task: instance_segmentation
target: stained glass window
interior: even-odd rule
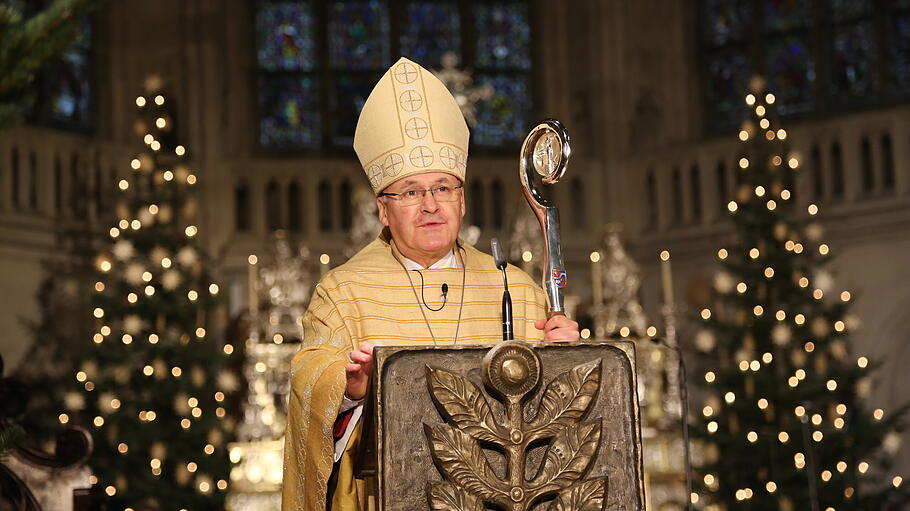
[[[874,43],[874,36],[873,25],[871,20],[846,27],[836,34],[833,41],[833,55],[831,61],[831,81],[837,94],[856,96],[867,94],[872,91],[875,74],[874,64],[876,59]]]
[[[748,34],[750,19],[750,6],[748,0],[707,0],[705,4],[706,42],[713,45],[722,45],[734,41],[742,41]]]
[[[32,122],[70,130],[85,131],[91,127],[93,120],[92,89],[93,85],[92,72],[93,28],[91,16],[86,15],[76,20],[77,28],[74,40],[36,76],[35,88],[37,100],[30,115]],[[19,8],[25,20],[51,6],[51,0],[13,1],[12,6]]]
[[[425,65],[436,67],[440,65],[443,54],[449,51],[458,51],[461,47],[461,20],[457,3],[453,2],[410,2],[404,6],[402,33],[400,39],[401,54]]]
[[[813,83],[815,76],[813,60],[806,39],[800,36],[793,35],[779,37],[767,45],[766,59],[766,72],[768,79],[769,90],[774,91],[779,100],[778,113],[785,114],[807,111],[812,107],[814,98]]]
[[[333,69],[361,70],[382,69],[390,64],[389,14],[387,3],[375,0],[366,1],[336,1],[331,4],[329,18],[329,40],[330,64]]]
[[[59,62],[51,67],[47,75],[47,84],[49,96],[50,117],[51,121],[82,127],[88,126],[91,122],[90,102],[91,96],[90,62],[92,31],[90,21],[86,18],[82,22],[77,38],[62,55]]]
[[[503,146],[520,143],[526,129],[532,104],[531,80],[530,29],[528,6],[522,2],[489,2],[478,6],[475,12],[476,50],[476,65],[477,73],[475,80],[478,84],[492,87],[494,94],[490,100],[477,104],[477,124],[473,131],[475,143],[482,146]]]
[[[474,145],[511,148],[519,142],[526,129],[533,98],[530,87],[532,66],[529,3],[524,0],[503,0],[492,2],[465,0],[339,0],[328,2],[277,0],[258,0],[255,21],[258,69],[259,141],[262,147],[274,149],[315,149],[350,148],[357,119],[370,91],[382,74],[398,55],[405,55],[429,69],[440,69],[443,54],[453,51],[459,60],[458,67],[474,69],[474,82],[495,87],[494,97],[476,105],[478,122],[472,129]]]
[[[751,73],[748,52],[747,40],[752,17],[749,0],[705,0],[703,11],[703,39],[705,46],[705,78],[703,84],[706,104],[710,106],[706,114],[709,124],[716,129],[732,128],[738,125],[746,110],[742,97]]]
[[[785,115],[860,106],[910,97],[910,0],[883,0],[879,2],[850,0],[702,0],[700,11],[705,115],[710,130],[721,130],[735,127],[743,117],[738,101],[745,95],[748,76],[761,75],[767,79],[768,87],[778,98],[778,113]]]
[[[374,84],[391,62],[390,17],[387,3],[374,0],[364,1],[338,1],[330,3],[328,36],[329,64],[335,82],[330,89],[332,109],[331,124],[331,143],[336,146],[350,146],[359,114]]]
[[[321,137],[319,98],[317,83],[314,77],[307,75],[291,75],[287,76],[266,74],[259,77],[260,142],[263,147],[284,148],[313,147],[319,144]]]
[[[335,78],[335,86],[332,91],[332,143],[336,146],[350,146],[353,142],[353,135],[360,112],[373,87],[381,76],[381,70],[369,73],[336,73]]]
[[[264,3],[257,12],[256,19],[257,49],[257,58],[261,69],[269,71],[310,71],[316,67],[316,29],[312,4],[297,2]]]
[[[827,0],[826,10],[830,18],[829,25],[832,35],[829,64],[830,68],[829,77],[833,95],[840,97],[856,97],[870,94],[876,88],[876,65],[877,61],[876,40],[871,3],[846,0]]]
[[[279,149],[317,147],[322,141],[321,114],[319,106],[320,92],[317,73],[316,22],[312,3],[288,2],[262,2],[256,14],[257,58],[260,71],[258,83],[259,127],[259,142],[263,147]]]
[[[825,6],[831,17],[837,22],[846,22],[865,17],[871,14],[873,10],[873,2],[852,0],[827,0]],[[897,1],[898,5],[903,2]]]
[[[811,0],[763,0],[764,25],[762,32],[764,43],[764,62],[759,64],[755,71],[766,76],[769,88],[778,98],[778,112],[783,115],[809,111],[815,104],[814,83],[816,76],[813,54],[809,44],[810,39],[809,30],[812,24]]]
[[[811,4],[811,0],[767,0],[762,2],[764,5],[765,27],[765,31],[783,31],[806,26],[810,17]]]
[[[708,56],[707,73],[705,78],[706,96],[711,99],[709,103],[711,107],[708,113],[709,123],[716,128],[731,128],[739,125],[745,116],[746,108],[743,98],[748,82],[750,74],[749,60],[741,48],[718,51]]]
[[[903,11],[892,17],[889,21],[889,36],[890,58],[892,64],[891,73],[892,84],[899,90],[906,90],[910,89],[910,10]]]
[[[491,2],[477,6],[475,18],[477,32],[476,67],[529,70],[531,65],[530,48],[530,29],[528,19],[528,8],[526,4],[513,2]]]
[[[500,146],[512,142],[519,142],[527,127],[527,119],[531,106],[531,97],[528,80],[525,76],[513,76],[502,74],[493,75],[478,75],[476,79],[479,84],[491,86],[494,92],[492,98],[478,106],[477,123],[473,131],[474,142],[483,146]]]

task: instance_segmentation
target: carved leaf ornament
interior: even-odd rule
[[[433,511],[483,511],[488,504],[510,511],[527,511],[542,499],[552,497],[547,511],[603,511],[606,502],[607,482],[606,477],[586,479],[601,444],[602,420],[583,422],[599,392],[603,363],[598,360],[579,365],[557,376],[547,385],[533,420],[524,421],[526,402],[540,382],[541,364],[538,355],[527,344],[508,340],[491,349],[483,360],[483,382],[494,397],[505,406],[505,415],[499,418],[495,416],[482,389],[465,377],[437,368],[426,367],[429,392],[446,424],[424,428],[434,461],[446,482],[430,484],[427,490],[428,504]],[[525,477],[529,445],[547,445],[543,460],[530,481]],[[481,444],[505,455],[505,478],[498,477],[488,462]]]

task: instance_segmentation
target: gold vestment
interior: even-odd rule
[[[459,243],[455,250],[460,268],[423,270],[423,284],[417,272],[405,270],[395,245],[386,237],[379,237],[344,264],[327,273],[318,284],[303,320],[304,336],[302,347],[291,363],[291,390],[286,433],[282,509],[286,511],[325,511],[329,479],[333,469],[334,453],[333,428],[345,390],[345,365],[349,362],[348,353],[363,341],[381,341],[388,345],[433,345],[433,335],[440,346],[452,345],[457,332],[457,345],[472,345],[498,342],[502,337],[501,304],[503,287],[501,271],[497,269],[492,258],[469,245]],[[514,337],[519,340],[540,341],[544,333],[534,327],[534,321],[546,318],[546,299],[543,291],[526,273],[509,265],[508,278],[513,307]],[[362,481],[354,479],[354,455],[359,438],[359,424],[337,467],[337,482],[332,492],[332,511],[363,511],[365,507]],[[419,299],[422,290],[427,305],[436,310],[442,304],[440,290],[443,283],[448,285],[448,301],[438,313],[428,310]]]

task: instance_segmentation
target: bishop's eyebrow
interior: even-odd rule
[[[453,181],[446,177],[441,177],[429,183],[432,185],[439,184],[444,184],[450,186],[457,186],[451,182]],[[405,179],[402,183],[402,187],[408,187],[421,184],[417,181],[409,179]]]

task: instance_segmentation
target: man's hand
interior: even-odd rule
[[[542,319],[535,322],[535,327],[539,330],[543,330],[545,334],[544,340],[551,341],[578,341],[580,338],[578,323],[563,315],[555,315],[547,320]]]
[[[354,400],[361,399],[365,396],[369,383],[372,367],[373,358],[372,354],[374,346],[383,345],[382,342],[377,341],[375,342],[361,342],[356,350],[350,352],[349,357],[352,363],[345,365],[346,379],[346,386],[345,395],[349,398]]]

